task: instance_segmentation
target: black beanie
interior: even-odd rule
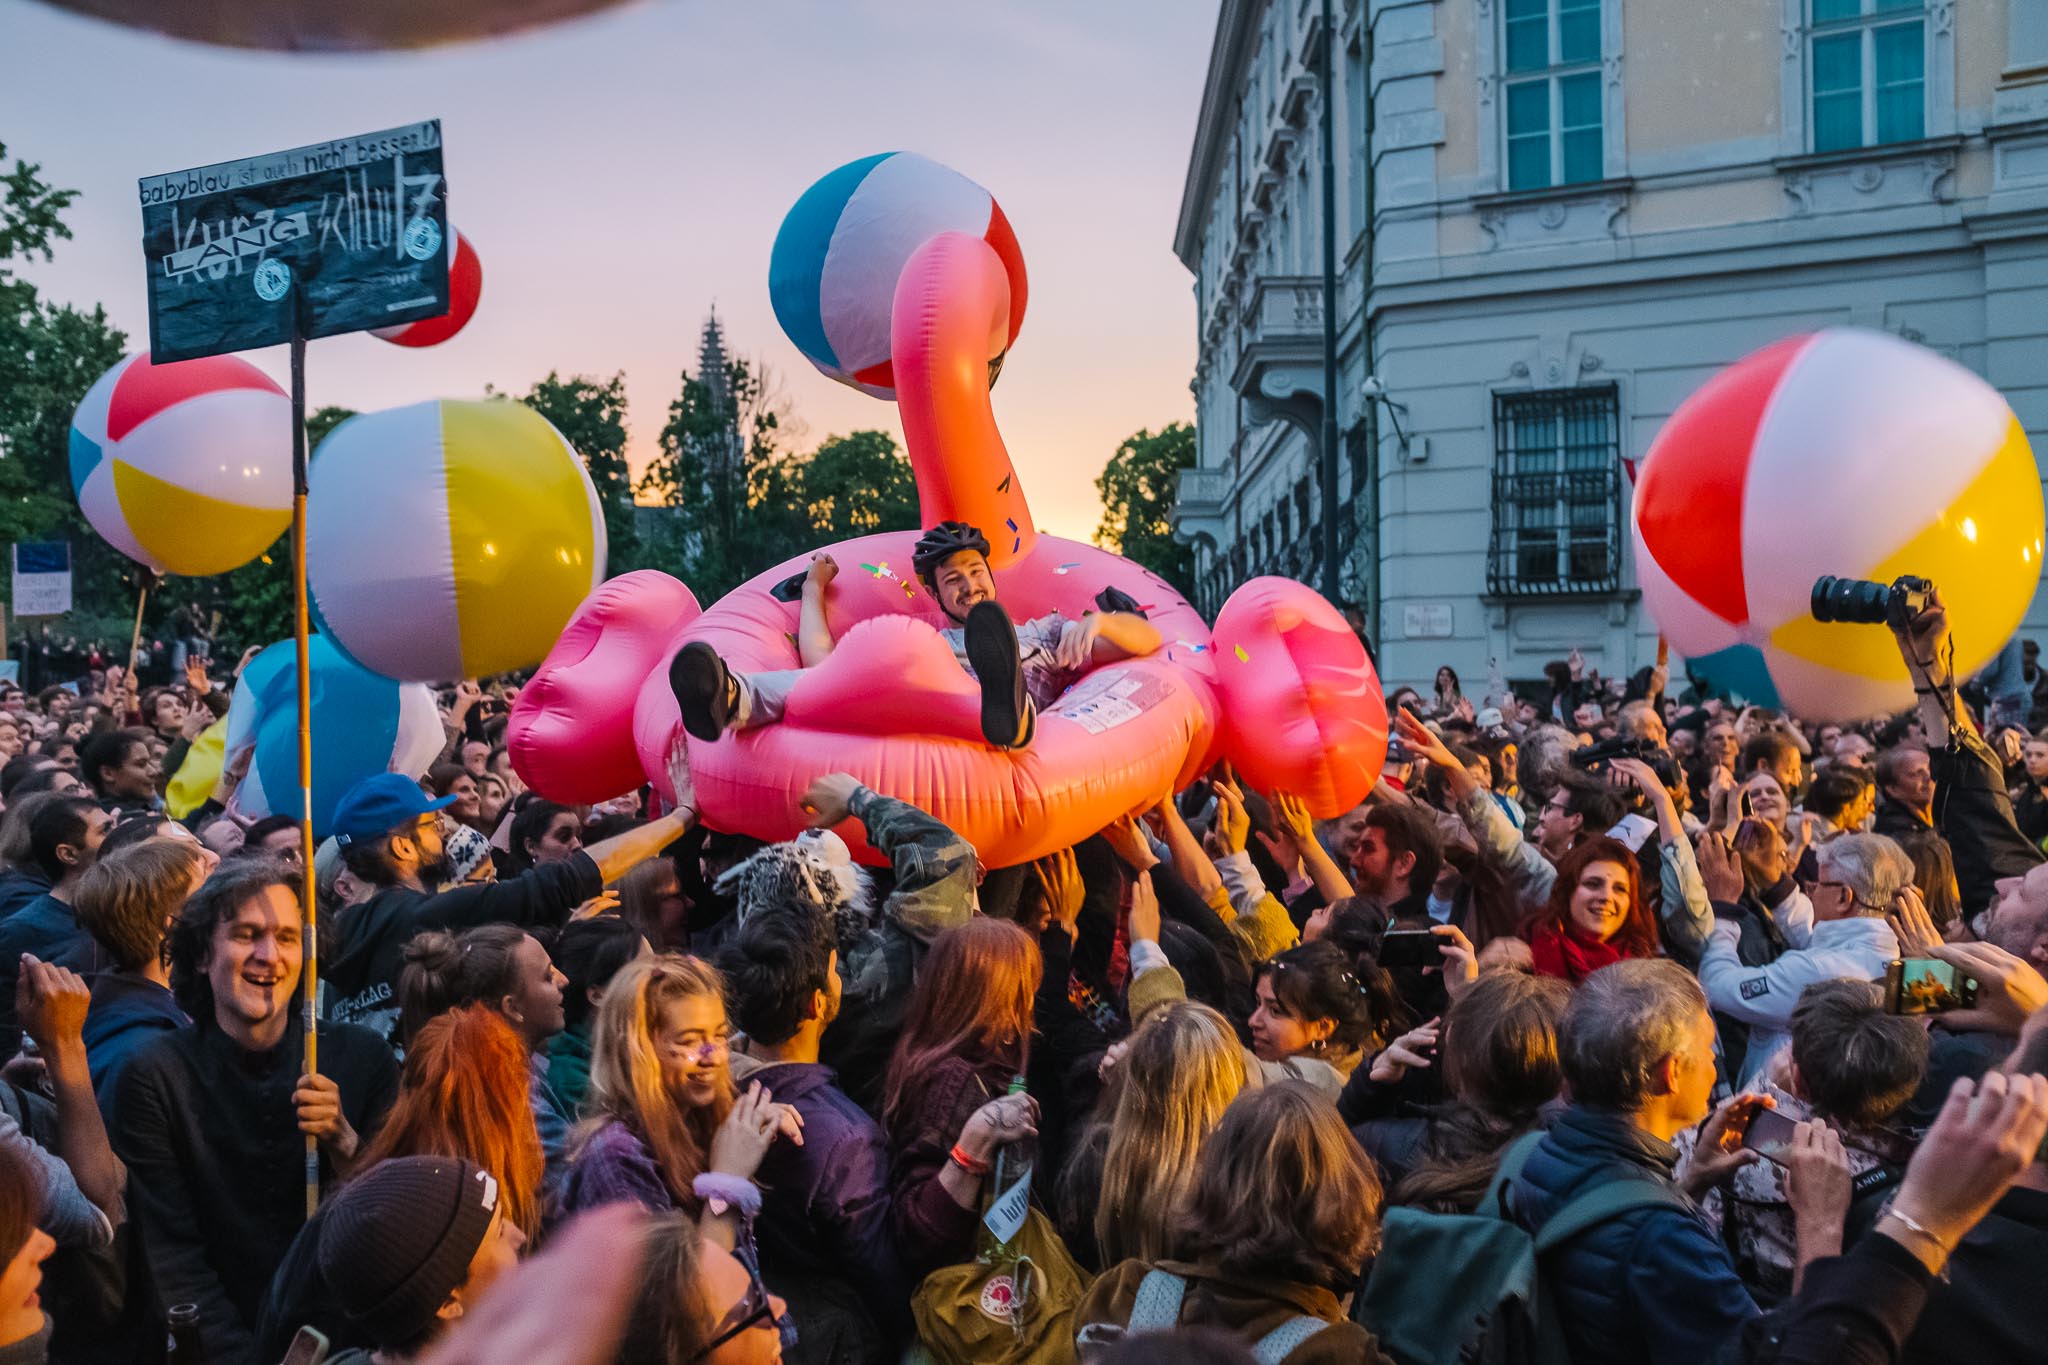
[[[494,1178],[473,1163],[455,1158],[418,1156],[386,1159],[346,1186],[326,1209],[317,1252],[320,1271],[343,1309],[382,1349],[407,1348],[427,1334],[442,1303],[468,1279],[469,1267],[490,1225],[499,1194]]]

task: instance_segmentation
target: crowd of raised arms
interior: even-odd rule
[[[301,1020],[307,944],[297,826],[234,817],[235,772],[174,819],[164,789],[232,684],[195,649],[178,684],[138,689],[115,667],[0,697],[0,1355],[0,1361],[310,1361],[432,1362],[1385,1361],[1762,1362],[2013,1362],[2048,1359],[2048,757],[2048,681],[2029,646],[1983,681],[1947,677],[1940,597],[1896,633],[1918,707],[1878,725],[1816,726],[1705,696],[1659,669],[1603,681],[1574,655],[1519,692],[1496,676],[1469,695],[1451,670],[1391,695],[1388,764],[1368,800],[1331,820],[1221,769],[1033,865],[990,870],[940,821],[839,773],[818,773],[802,802],[813,831],[780,845],[704,828],[679,757],[677,810],[561,806],[524,790],[502,746],[511,682],[444,690],[445,753],[421,781],[384,773],[348,790],[316,859],[319,1035],[311,1067]],[[685,719],[712,738],[772,692],[701,657]],[[1142,653],[1145,628],[1112,619],[1080,644]],[[886,867],[859,865],[833,828],[855,822]],[[1028,703],[991,742],[1029,742]]]

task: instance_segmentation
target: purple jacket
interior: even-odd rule
[[[762,1067],[746,1079],[759,1083],[778,1102],[794,1106],[804,1122],[802,1146],[779,1140],[767,1152],[757,1177],[764,1199],[754,1227],[765,1278],[774,1283],[779,1273],[799,1276],[826,1275],[845,1280],[889,1326],[907,1327],[909,1298],[915,1285],[903,1265],[892,1228],[888,1146],[880,1126],[839,1088],[835,1071],[818,1063],[780,1063]]]
[[[571,1161],[563,1185],[562,1210],[565,1215],[610,1204],[636,1203],[652,1212],[666,1212],[677,1207],[650,1148],[627,1124],[615,1119],[598,1128]]]

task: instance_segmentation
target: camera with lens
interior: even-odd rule
[[[1910,621],[1924,609],[1933,586],[1930,580],[1914,576],[1901,576],[1888,585],[1873,581],[1822,575],[1813,585],[1810,602],[1811,614],[1816,621],[1823,623],[1885,624],[1896,630],[1904,630]]]
[[[1592,775],[1604,774],[1617,760],[1628,759],[1650,761],[1661,756],[1656,745],[1644,739],[1626,739],[1617,737],[1596,742],[1571,751],[1567,759],[1571,765]]]

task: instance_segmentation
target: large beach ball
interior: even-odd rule
[[[157,365],[144,352],[125,358],[93,384],[75,411],[69,439],[69,471],[82,512],[98,534],[125,555],[159,572],[198,576],[222,573],[252,560],[279,538],[291,521],[291,404],[285,392],[263,372],[237,356],[225,355]]]
[[[502,35],[617,6],[623,0],[439,0],[427,5],[414,0],[352,0],[342,5],[330,0],[46,0],[61,8],[128,26],[223,46],[293,52],[401,50]]]
[[[897,152],[866,157],[835,169],[806,190],[786,216],[772,249],[769,284],[774,311],[789,338],[826,375],[879,397],[894,398],[890,350],[891,309],[898,277],[911,254],[936,233],[956,231],[984,239],[1002,260],[1009,279],[1011,303],[1004,349],[1016,339],[1025,310],[1027,283],[1022,256],[1009,223],[988,191],[952,169],[913,153]]]
[[[1815,622],[1809,611],[1811,587],[1822,574],[1889,582],[1902,574],[1930,578],[1943,592],[1953,631],[1958,676],[1966,677],[1986,663],[2018,629],[2042,572],[2044,521],[2040,477],[2021,425],[1997,391],[1975,374],[1938,354],[1885,333],[1845,328],[1786,338],[1719,372],[1678,408],[1659,433],[1643,462],[1635,489],[1636,565],[1647,606],[1671,645],[1713,684],[1817,722],[1864,719],[1907,708],[1914,698],[1893,638],[1886,626]]]
[[[578,454],[552,425],[523,403],[439,400],[350,418],[321,442],[310,468],[307,557],[310,588],[323,629],[344,652],[379,674],[414,681],[445,681],[532,666],[542,660],[581,601],[605,577],[606,533],[596,492]]]
[[[387,770],[418,779],[436,758],[445,740],[433,691],[421,683],[401,683],[374,673],[347,658],[323,635],[310,637],[313,816],[315,838],[325,838],[336,802],[358,780]],[[286,639],[266,647],[245,667],[232,695],[223,742],[223,764],[231,765],[253,747],[253,757],[235,796],[238,811],[249,817],[299,813],[296,642]]]
[[[469,240],[451,227],[448,236],[448,252],[450,287],[450,308],[446,314],[394,327],[373,329],[372,335],[395,344],[408,347],[426,347],[440,344],[460,332],[475,314],[480,300],[482,281],[480,260]]]

